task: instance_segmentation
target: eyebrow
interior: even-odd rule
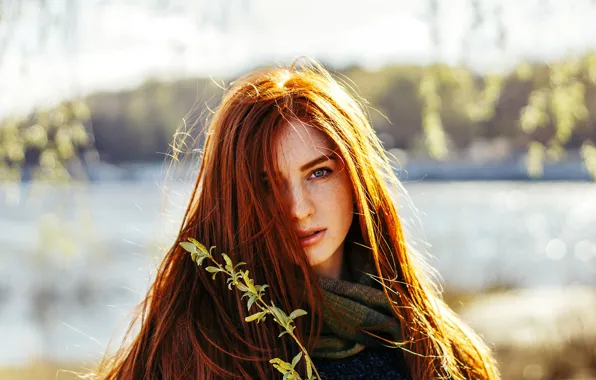
[[[321,155],[321,156],[301,166],[300,170],[303,171],[307,170],[312,167],[320,163],[325,162],[329,160],[334,160],[335,158],[336,157],[332,156]]]
[[[325,162],[329,160],[336,160],[336,158],[334,154],[332,154],[328,156],[326,155],[322,155],[316,158],[301,166],[300,169],[301,171],[305,171],[317,165],[318,164]],[[265,170],[264,172],[263,170],[262,175],[266,175],[266,174]]]

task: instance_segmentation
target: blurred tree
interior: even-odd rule
[[[25,116],[0,117],[0,182],[19,182],[24,174],[23,167],[27,164],[35,164],[30,173],[32,179],[40,180],[65,181],[75,178],[85,178],[85,173],[80,153],[93,148],[93,137],[89,128],[90,112],[84,101],[80,99],[64,100],[55,106],[38,109]],[[65,0],[61,2],[41,0],[5,0],[0,2],[0,64],[5,61],[4,57],[9,52],[20,60],[21,70],[27,70],[30,56],[36,51],[44,51],[52,36],[58,37],[65,52],[71,52],[76,47],[78,2],[74,0]],[[19,42],[15,35],[25,27],[23,19],[35,18],[35,22],[28,22],[27,26],[35,26],[35,40],[31,41],[33,47]]]
[[[192,139],[198,139],[202,128],[196,127],[208,114],[209,107],[215,107],[223,91],[210,79],[188,79],[170,83],[148,82],[137,89],[113,94],[94,94],[86,100],[93,111],[92,122],[97,149],[102,160],[116,163],[126,161],[163,161],[170,148],[174,134],[184,127],[190,129],[185,132]]]
[[[511,73],[478,75],[469,68],[476,36],[484,30],[491,30],[496,48],[504,52],[511,37],[504,22],[504,15],[517,3],[468,0],[472,15],[467,31],[461,42],[460,64],[452,67],[441,63],[439,54],[443,44],[440,23],[444,20],[447,4],[434,0],[427,0],[425,16],[435,55],[432,63],[426,66],[396,65],[369,72],[356,67],[347,68],[343,71],[372,106],[371,119],[381,135],[386,148],[418,149],[422,147],[432,157],[439,160],[448,158],[478,139],[507,139],[515,152],[522,148],[528,152],[530,174],[541,174],[543,160],[558,160],[565,157],[567,148],[578,148],[588,168],[594,176],[594,118],[596,114],[596,54],[590,53],[545,65],[522,62]],[[37,121],[37,117],[3,119],[4,132],[0,134],[0,173],[4,179],[18,179],[18,168],[36,159],[39,166],[57,162],[56,170],[44,172],[44,179],[55,173],[59,179],[70,173],[70,162],[91,143],[96,142],[101,158],[114,162],[138,160],[162,160],[182,117],[190,110],[203,117],[211,106],[215,106],[222,91],[205,78],[172,83],[148,82],[137,90],[114,94],[96,94],[83,101],[77,99],[37,113],[64,114],[70,116],[59,119],[71,126],[63,128]],[[0,61],[7,49],[19,48],[24,58],[30,53],[24,46],[11,46],[11,38],[25,12],[33,8],[38,10],[37,45],[43,46],[52,34],[61,41],[66,52],[77,50],[78,2],[74,0],[51,1],[39,0],[3,0],[0,4]],[[157,1],[147,5],[163,12],[186,7],[193,10],[198,25],[215,24],[220,28],[233,24],[232,14],[251,11],[249,2],[229,0],[197,11],[197,5],[168,1]],[[68,111],[69,107],[82,108],[87,101],[93,117],[86,119],[89,112]],[[203,90],[207,105],[197,104],[197,87]],[[546,17],[549,13],[549,5],[547,1],[535,17]],[[39,149],[48,150],[44,154],[31,152]],[[83,128],[87,137],[73,137],[81,136]]]

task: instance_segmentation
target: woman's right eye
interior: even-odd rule
[[[261,179],[261,183],[263,187],[267,190],[270,190],[270,186],[269,182],[266,178],[262,178],[264,179]]]

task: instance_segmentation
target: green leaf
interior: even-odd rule
[[[181,246],[187,251],[190,253],[198,253],[197,247],[193,244],[189,242],[181,242],[180,245]]]
[[[193,238],[189,238],[187,239],[195,245],[195,246],[199,248],[199,252],[200,251],[203,253],[208,254],[209,252],[206,247],[195,239]],[[216,247],[211,247],[214,248]]]
[[[290,364],[278,358],[275,358],[270,360],[270,363],[273,363],[278,365],[283,369],[285,370],[284,373],[293,369]]]
[[[227,254],[226,253],[222,253],[222,257],[224,258],[226,265],[225,264],[225,269],[230,272],[233,271],[233,265],[231,260]]]
[[[286,326],[288,325],[288,317],[282,310],[277,307],[273,305],[271,308],[276,319],[277,319],[278,323],[285,327]]]
[[[292,368],[295,368],[296,364],[298,363],[301,358],[303,354],[304,353],[300,352],[293,358],[292,363]]]
[[[282,331],[278,336],[278,338],[283,336],[284,335],[288,333],[288,331]]]
[[[255,296],[251,296],[249,300],[248,299],[247,308],[250,312],[251,305],[252,306],[256,300],[256,297]]]
[[[269,362],[273,364],[273,367],[283,374],[287,373],[286,372],[278,363],[280,361],[282,361],[278,358],[273,358],[275,359],[271,359]]]
[[[245,318],[246,323],[247,322],[251,322],[260,319],[266,315],[267,313],[267,311],[262,311],[257,313],[256,313],[249,316]]]
[[[258,290],[258,294],[261,296],[264,295],[264,289],[268,287],[268,285],[266,284],[261,286],[260,286]]]
[[[197,265],[201,266],[203,261],[208,257],[206,256],[202,256],[196,261],[197,263]]]
[[[309,379],[313,378],[312,369],[311,363],[310,360],[307,360],[306,364],[307,370],[307,378]]]
[[[221,269],[217,267],[211,266],[207,267],[206,266],[205,270],[210,273],[217,273],[221,271]]]
[[[295,310],[290,314],[289,319],[293,320],[298,317],[309,314],[304,310],[300,309],[296,309],[298,310]]]
[[[247,292],[249,289],[247,287],[240,283],[239,282],[236,286],[239,290],[243,292]]]

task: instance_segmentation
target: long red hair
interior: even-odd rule
[[[357,211],[348,239],[369,247],[379,277],[392,304],[395,317],[400,321],[405,342],[403,353],[410,378],[497,379],[499,375],[488,348],[445,304],[421,267],[421,262],[407,246],[391,189],[399,187],[399,183],[360,102],[353,92],[312,59],[288,68],[269,68],[248,74],[231,85],[209,123],[199,173],[176,240],[165,256],[136,320],[140,329],[130,344],[123,345],[114,356],[104,359],[98,373],[99,378],[124,380],[159,379],[272,378],[280,375],[268,361],[275,356],[289,361],[299,350],[287,335],[279,339],[280,327],[269,319],[263,323],[244,322],[249,313],[239,291],[227,289],[223,275],[215,279],[192,261],[190,255],[178,244],[192,237],[219,252],[226,252],[234,262],[244,262],[256,284],[269,284],[267,296],[287,312],[306,306],[312,313],[296,320],[296,334],[309,350],[313,348],[321,327],[321,306],[324,302],[318,282],[291,227],[275,178],[269,178],[270,190],[261,182],[261,172],[276,173],[275,138],[287,120],[301,120],[325,133],[333,143],[351,178]]]

